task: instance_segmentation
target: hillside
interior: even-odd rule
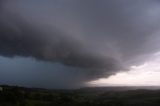
[[[103,106],[152,106],[159,106],[160,104],[160,90],[152,90],[136,89],[132,89],[132,90],[126,87],[122,90],[119,90],[120,88],[113,87],[93,88],[86,88],[75,90],[52,90],[33,88],[29,88],[13,86],[0,86],[4,89],[0,92],[0,106],[67,106]],[[122,86],[121,89],[124,88]]]

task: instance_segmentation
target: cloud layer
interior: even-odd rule
[[[159,1],[155,0],[99,0],[101,1],[95,0],[48,0],[15,0],[13,1],[7,0],[1,2],[0,9],[0,55],[7,57],[13,57],[18,56],[35,58],[38,61],[44,61],[53,63],[58,63],[65,66],[63,67],[68,67],[67,72],[70,68],[74,68],[81,71],[83,74],[80,78],[73,83],[81,83],[103,77],[111,75],[118,72],[118,71],[127,69],[131,65],[139,62],[145,59],[144,57],[159,50],[158,44],[159,40],[158,34],[159,28],[160,14],[159,16],[160,6]]]

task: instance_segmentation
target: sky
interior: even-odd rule
[[[129,71],[125,72],[123,72],[123,71],[111,76],[108,78],[103,78],[93,81],[89,82],[88,84],[91,86],[160,86],[160,64],[159,66],[160,60],[160,52],[155,53],[153,56],[151,56],[153,57],[147,60],[147,61],[140,65],[132,66],[130,67]]]
[[[98,86],[105,85],[159,85],[160,80],[158,78],[159,73],[158,60],[158,54],[160,50],[159,44],[160,40],[159,32],[160,26],[160,0],[26,0],[1,0],[0,3],[0,84],[6,84],[48,88],[74,88],[88,86],[91,84]]]

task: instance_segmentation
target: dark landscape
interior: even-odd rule
[[[29,88],[14,86],[9,86],[3,85],[0,87],[4,89],[0,91],[0,106],[159,106],[160,104],[160,90],[157,89],[160,87],[146,87],[143,89],[144,87],[100,87],[88,88],[84,88],[73,90],[51,90],[35,88]]]

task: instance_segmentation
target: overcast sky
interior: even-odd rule
[[[160,40],[159,32],[160,26],[160,0],[26,0],[1,0],[0,3],[0,74],[0,84],[9,84],[35,87],[56,88],[70,88],[86,86],[87,82],[109,77],[121,72],[130,72],[133,66],[137,67],[144,64],[149,61],[154,61],[153,55],[160,50],[159,44]],[[151,73],[154,70],[150,69]],[[139,71],[133,71],[139,73]],[[127,84],[129,83],[125,82],[123,83]],[[110,81],[111,85],[112,81]]]

